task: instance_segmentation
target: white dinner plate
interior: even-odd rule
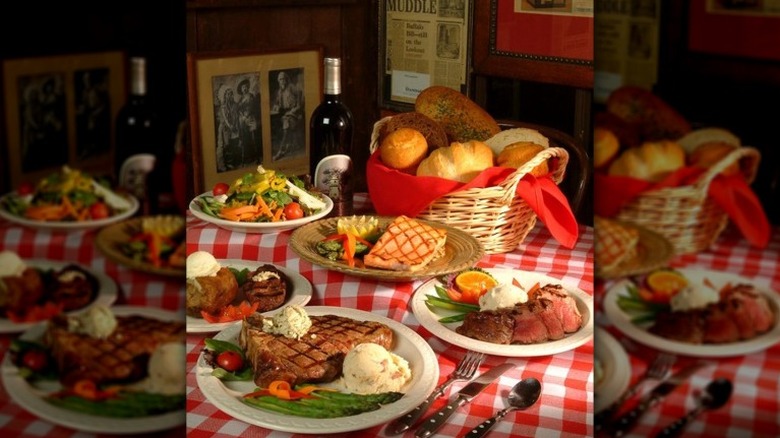
[[[56,231],[83,231],[96,229],[122,221],[131,217],[138,211],[140,205],[138,200],[130,194],[123,195],[131,204],[130,208],[118,214],[103,219],[79,221],[43,221],[33,220],[12,214],[3,208],[0,208],[0,217],[14,223],[36,229]],[[9,193],[0,198],[0,206],[6,198],[13,194]]]
[[[621,344],[606,330],[600,327],[596,327],[594,337],[594,360],[598,361],[602,369],[602,380],[594,382],[594,413],[599,412],[609,406],[623,394],[630,383],[631,371],[629,358]]]
[[[518,344],[506,345],[492,343],[475,339],[459,334],[455,330],[461,322],[442,324],[438,320],[443,317],[458,313],[442,309],[430,310],[425,303],[427,294],[437,296],[434,285],[441,284],[436,278],[430,279],[417,288],[412,298],[412,310],[420,324],[433,334],[445,341],[458,346],[487,354],[510,357],[533,357],[553,355],[579,347],[589,341],[593,335],[593,298],[585,292],[574,286],[565,284],[560,280],[543,274],[509,269],[487,268],[483,270],[490,273],[502,284],[511,283],[513,278],[518,280],[523,288],[530,289],[537,281],[542,286],[549,284],[561,284],[574,299],[583,318],[582,325],[578,331],[558,340],[534,344]]]
[[[105,417],[87,414],[49,404],[43,397],[48,394],[60,390],[61,386],[56,382],[49,381],[32,384],[19,375],[17,367],[12,364],[10,355],[6,354],[2,364],[2,380],[7,392],[14,401],[29,412],[49,422],[85,432],[115,434],[138,434],[165,430],[185,424],[185,409],[178,410],[163,414],[136,418],[127,418]],[[115,315],[136,315],[168,321],[181,319],[177,313],[155,308],[130,306],[116,306],[111,309]],[[40,323],[36,325],[21,335],[22,339],[33,341],[41,340],[47,324]]]
[[[115,281],[103,272],[94,270],[85,266],[76,263],[33,259],[24,259],[25,264],[29,267],[45,270],[53,269],[59,270],[68,265],[76,265],[93,275],[98,280],[98,289],[92,302],[82,308],[67,312],[67,314],[80,313],[95,305],[100,305],[109,306],[116,301],[118,294],[118,290]],[[0,333],[15,333],[22,332],[34,326],[38,322],[22,323],[16,323],[0,315]]]
[[[317,434],[340,433],[365,429],[388,422],[412,410],[427,398],[434,388],[439,378],[438,360],[432,349],[421,336],[401,323],[377,314],[349,308],[322,306],[306,307],[307,313],[312,316],[327,315],[335,315],[363,321],[374,321],[382,323],[391,328],[394,334],[394,344],[390,351],[408,360],[412,374],[412,380],[401,391],[406,393],[402,398],[377,410],[347,417],[319,419],[285,415],[252,407],[242,402],[236,394],[244,394],[255,390],[253,381],[235,382],[223,382],[210,375],[212,367],[206,364],[202,352],[194,369],[199,387],[210,402],[227,414],[247,423],[283,432]],[[215,336],[215,338],[236,343],[241,325],[232,325]]]
[[[617,283],[608,290],[604,300],[604,307],[605,313],[613,325],[627,336],[641,343],[657,349],[681,355],[700,357],[720,357],[739,356],[764,350],[780,342],[780,294],[765,287],[761,287],[748,279],[734,274],[697,269],[685,268],[675,269],[688,279],[690,285],[697,287],[705,287],[705,280],[710,282],[718,290],[729,282],[733,285],[741,283],[753,284],[757,292],[764,294],[768,299],[775,316],[775,326],[770,330],[749,340],[722,344],[703,344],[699,345],[666,339],[649,332],[648,327],[652,324],[638,325],[631,322],[631,316],[618,307],[617,301],[618,295],[627,295],[626,285],[632,284],[629,280],[625,279]]]
[[[333,208],[333,200],[322,194],[326,207],[317,214],[297,219],[274,222],[240,222],[221,219],[210,215],[203,211],[197,201],[198,198],[205,196],[211,196],[212,192],[208,191],[203,193],[191,201],[189,205],[189,209],[195,217],[228,230],[246,233],[277,233],[294,229],[308,223],[325,217]]]
[[[252,272],[260,266],[265,264],[269,264],[275,267],[285,274],[290,279],[291,287],[285,302],[280,307],[292,305],[304,306],[311,300],[313,288],[310,282],[304,277],[297,272],[284,267],[269,263],[264,262],[235,259],[219,259],[220,265],[234,268],[240,270],[247,268]],[[234,321],[222,323],[210,323],[204,319],[188,316],[186,317],[187,333],[194,333],[217,332],[241,321]],[[239,293],[238,302],[244,299],[242,293]],[[275,310],[263,313],[268,314],[275,312]]]

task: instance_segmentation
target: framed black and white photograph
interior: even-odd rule
[[[4,60],[3,65],[6,139],[9,179],[12,187],[24,182],[34,182],[65,165],[100,176],[113,176],[114,141],[113,137],[114,123],[119,110],[126,102],[125,53],[118,51],[13,59]]]
[[[278,172],[300,176],[309,172],[308,122],[315,107],[319,104],[322,94],[322,48],[317,45],[265,51],[187,54],[193,173],[193,186],[199,193],[219,182],[230,182],[254,170],[260,165]]]

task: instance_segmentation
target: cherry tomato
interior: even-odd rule
[[[21,196],[24,196],[33,193],[35,188],[33,184],[29,182],[22,182],[17,189],[17,194]]]
[[[213,195],[215,196],[219,196],[228,192],[229,188],[229,185],[223,182],[218,182],[220,183],[216,183],[212,190]]]
[[[39,372],[45,369],[48,363],[48,358],[45,352],[41,350],[35,349],[31,349],[26,351],[22,357],[22,365],[27,368],[35,372]]]
[[[105,203],[101,202],[96,202],[90,206],[90,217],[95,220],[102,219],[106,218],[110,216],[110,211],[108,207]]]
[[[296,202],[291,202],[285,206],[283,212],[287,220],[303,218],[304,213],[300,205]]]
[[[237,352],[228,350],[223,352],[218,355],[217,360],[217,364],[222,368],[230,372],[234,372],[240,370],[243,366],[243,359],[241,355]]]

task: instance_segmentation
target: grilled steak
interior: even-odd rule
[[[50,299],[58,303],[62,303],[64,311],[69,311],[82,308],[92,302],[99,288],[99,281],[89,272],[77,265],[69,265],[64,267],[54,275],[54,280],[51,286],[52,290]]]
[[[672,340],[694,344],[711,344],[735,342],[750,339],[771,329],[775,322],[775,317],[766,297],[755,292],[753,286],[742,284],[722,291],[719,302],[709,304],[705,308],[686,311],[668,312],[662,312],[656,315],[655,321],[648,331],[657,335]]]
[[[69,386],[82,379],[89,379],[98,384],[133,382],[145,376],[147,372],[148,359],[158,345],[169,342],[184,342],[185,334],[185,326],[183,322],[168,322],[136,315],[116,316],[117,326],[113,333],[104,340],[68,331],[67,317],[60,315],[50,320],[42,342],[48,347],[57,367],[60,381],[64,386]]]
[[[392,330],[384,324],[371,321],[361,321],[332,315],[310,316],[312,325],[307,334],[298,340],[267,333],[262,330],[264,316],[256,313],[244,319],[239,337],[239,345],[246,351],[246,356],[254,371],[254,380],[257,386],[266,387],[275,380],[284,380],[293,385],[309,382],[330,382],[341,375],[344,356],[355,346],[362,343],[373,342],[390,349],[394,339]]]
[[[563,338],[566,334],[578,331],[582,324],[582,316],[577,308],[574,300],[560,285],[546,285],[530,296],[528,302],[517,304],[512,307],[468,313],[462,325],[456,328],[457,333],[478,340],[499,344],[528,344],[539,343]]]
[[[241,286],[241,290],[251,304],[258,303],[257,312],[264,312],[276,309],[283,304],[287,296],[289,280],[285,274],[274,266],[269,264],[264,264],[247,276],[247,281]]]

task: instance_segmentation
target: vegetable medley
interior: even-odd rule
[[[44,221],[52,221],[75,222],[104,219],[118,214],[129,209],[132,205],[127,199],[114,192],[103,182],[99,182],[86,173],[64,166],[60,172],[56,172],[41,180],[35,185],[27,183],[20,185],[15,192],[3,199],[2,207],[11,214],[31,220]]]
[[[307,191],[302,180],[294,176],[286,176],[273,170],[267,170],[259,165],[256,172],[246,174],[229,185],[225,183],[216,183],[211,195],[200,196],[196,201],[203,212],[211,216],[225,220],[241,222],[275,222],[298,219],[316,214],[323,210],[326,205],[321,196]]]

